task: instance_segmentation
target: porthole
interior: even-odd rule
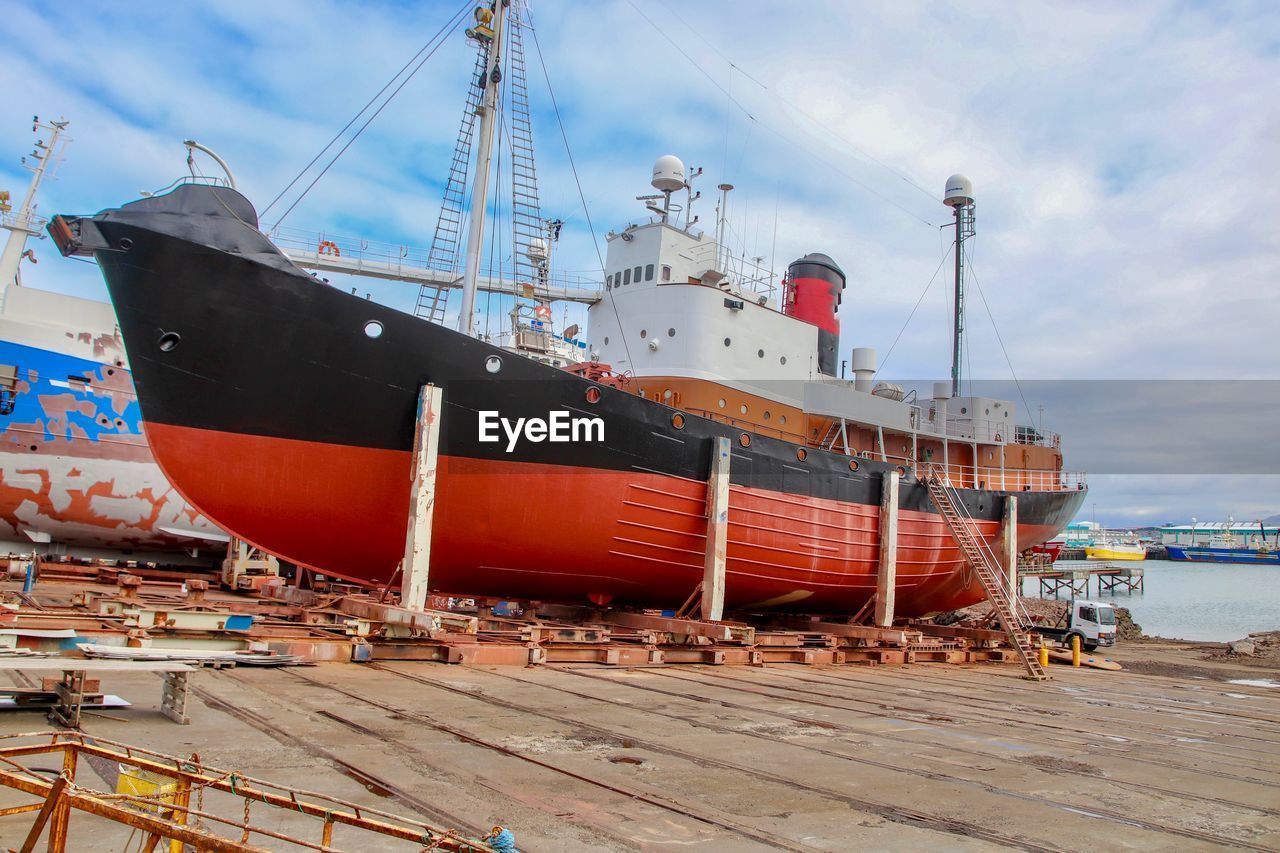
[[[723,342],[725,347],[729,347],[731,344],[731,339],[728,337],[726,337]]]
[[[748,414],[748,406],[744,404],[740,406],[740,413],[744,415]]]
[[[722,409],[726,407],[726,401],[723,397],[718,400],[718,407]]]
[[[989,408],[988,408],[984,410],[986,415],[989,415],[990,413],[990,412]]]
[[[133,244],[132,238],[125,237],[118,240],[118,245],[121,250],[127,251],[131,249]]]
[[[761,350],[758,350],[758,357],[763,359],[765,354],[763,349],[759,349]]]
[[[780,356],[780,364],[782,365],[786,365],[787,361],[786,357],[782,356],[781,358]]]
[[[771,416],[771,415],[770,411],[766,410],[763,413],[763,419],[766,421],[770,420]]]
[[[967,409],[966,407],[962,407],[961,410],[961,414],[967,414]]]
[[[158,339],[158,347],[163,352],[170,352],[174,350],[180,342],[181,338],[179,334],[175,332],[163,332]]]
[[[108,368],[106,372],[107,375],[110,376],[114,375],[114,369],[112,368]]]
[[[602,396],[600,388],[593,386],[587,389],[585,393],[585,397],[588,403],[592,403],[593,404],[598,403]]]
[[[751,446],[751,436],[746,433],[742,433],[739,437],[739,443],[743,448]]]
[[[907,469],[903,466],[898,466],[897,469],[899,476],[905,478],[907,474]]]
[[[383,334],[384,328],[381,322],[375,320],[371,320],[366,323],[363,328],[365,335],[371,339],[377,339]]]
[[[859,468],[859,462],[855,459],[851,459],[848,464],[849,470],[855,473]]]
[[[664,401],[672,399],[673,393],[670,389],[663,390],[663,397]]]
[[[796,449],[796,458],[800,461],[805,461],[807,458],[807,450],[801,446]]]
[[[488,373],[495,374],[499,372],[502,368],[502,359],[494,354],[486,358],[485,363],[485,368]]]
[[[676,334],[676,330],[673,328],[669,328],[668,331],[668,336],[673,338]]]
[[[37,451],[38,449],[37,445],[30,445],[29,449],[33,452]]]
[[[685,425],[685,418],[683,414],[677,413],[672,415],[671,422],[673,427],[678,430],[683,429]]]
[[[609,343],[609,338],[610,337],[606,336],[603,339],[603,344],[607,346]]]
[[[783,414],[779,416],[779,422],[781,425],[785,425],[787,421],[785,414]]]
[[[117,429],[121,429],[125,428],[125,423],[122,418],[115,421],[115,426]]]
[[[647,336],[647,330],[643,329],[640,332],[640,338],[644,340]]]

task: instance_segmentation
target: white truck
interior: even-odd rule
[[[1035,631],[1044,637],[1054,639],[1069,647],[1073,635],[1080,637],[1080,645],[1084,650],[1092,652],[1100,646],[1113,646],[1116,642],[1117,633],[1115,609],[1111,604],[1084,600],[1073,600],[1066,611],[1066,625],[1049,626],[1037,625]]]

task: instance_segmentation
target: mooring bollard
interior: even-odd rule
[[[1073,634],[1071,637],[1071,647],[1072,667],[1079,667],[1081,664],[1080,637]]]

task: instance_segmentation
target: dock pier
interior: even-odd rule
[[[1039,597],[1058,597],[1064,590],[1072,597],[1088,597],[1091,578],[1097,578],[1097,594],[1105,592],[1114,594],[1118,591],[1141,592],[1144,588],[1144,568],[1140,566],[1105,563],[1079,563],[1061,561],[1051,564],[1025,562],[1020,564],[1018,570],[1019,582],[1028,577],[1037,579]]]

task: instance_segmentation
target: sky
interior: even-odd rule
[[[1280,372],[1280,234],[1271,215],[1280,181],[1280,12],[1272,3],[735,2],[732,7],[707,0],[606,0],[591,4],[534,0],[527,59],[543,213],[567,222],[555,255],[557,269],[597,277],[605,232],[646,219],[642,204],[654,158],[671,152],[704,171],[696,213],[711,227],[716,183],[731,181],[730,246],[781,271],[789,260],[815,250],[833,255],[850,277],[841,312],[843,349],[873,345],[880,353],[882,379],[946,379],[950,356],[950,211],[939,201],[946,177],[961,171],[973,181],[977,203],[964,372],[977,379],[1028,383],[1027,407],[1076,432],[1063,432],[1068,468],[1092,464],[1090,515],[1117,526],[1280,513],[1273,408],[1239,414],[1253,395],[1273,401]],[[0,186],[19,194],[28,180],[18,161],[32,143],[30,116],[69,118],[72,144],[41,198],[42,212],[91,213],[163,187],[187,173],[182,139],[196,138],[229,161],[243,191],[261,212],[359,109],[464,6],[450,2],[137,2],[126,4],[8,4],[0,24],[6,51],[0,81]],[[423,248],[430,243],[475,52],[456,31],[290,212],[283,224],[305,231]],[[1110,438],[1151,433],[1198,436],[1184,451],[1195,463],[1151,469],[1096,456],[1098,446],[1142,447]],[[94,267],[64,260],[43,240],[23,283],[100,299],[107,296]],[[380,301],[412,310],[414,286],[363,280],[351,283]],[[1261,474],[1214,454],[1223,446],[1255,448]],[[272,225],[316,174],[314,169],[262,219]],[[1112,407],[1126,386],[1151,404]],[[1223,380],[1250,380],[1233,385],[1231,405],[1212,390]],[[1079,393],[1105,379],[1105,394]]]

